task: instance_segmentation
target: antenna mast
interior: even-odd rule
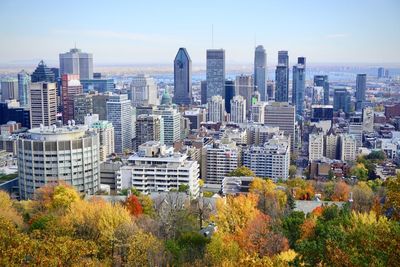
[[[214,36],[213,23],[212,26],[212,48],[214,48]]]

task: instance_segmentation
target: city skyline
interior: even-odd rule
[[[94,64],[165,64],[170,63],[179,47],[184,47],[189,51],[194,65],[206,63],[206,49],[225,49],[227,64],[250,64],[253,59],[254,48],[258,45],[264,45],[269,60],[268,65],[276,64],[277,51],[288,49],[292,66],[296,57],[304,55],[313,63],[370,63],[391,64],[400,62],[400,55],[395,46],[400,42],[399,19],[396,12],[400,9],[400,3],[394,0],[378,1],[337,1],[320,5],[318,1],[305,5],[290,1],[275,3],[267,1],[250,3],[219,1],[210,8],[211,2],[193,3],[183,5],[179,2],[165,2],[138,3],[120,2],[111,6],[103,2],[95,3],[90,1],[79,4],[79,9],[73,9],[74,20],[60,19],[60,12],[49,12],[56,7],[54,2],[46,1],[39,3],[25,1],[22,10],[20,1],[1,1],[0,6],[0,22],[5,26],[0,31],[2,35],[7,37],[0,45],[0,64],[23,62],[42,59],[51,62],[57,59],[59,53],[66,51],[75,46],[94,55]],[[340,16],[340,20],[327,18],[326,9],[332,18]],[[231,16],[220,16],[222,10]],[[70,6],[78,5],[78,2],[71,1]],[[26,25],[30,25],[30,30],[26,32]],[[375,19],[369,19],[373,13]],[[108,19],[102,19],[106,14]],[[237,21],[237,17],[244,18]],[[46,14],[41,17],[37,14]]]

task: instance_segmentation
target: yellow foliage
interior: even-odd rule
[[[274,257],[274,260],[275,266],[285,266],[294,261],[297,255],[297,254],[294,250],[290,249],[286,251],[284,251]]]
[[[80,200],[80,198],[76,190],[72,187],[62,184],[55,187],[54,190],[52,205],[53,208],[68,208],[72,205],[71,204]]]
[[[162,241],[158,239],[150,233],[140,231],[133,235],[129,241],[129,245],[128,262],[129,266],[158,266],[162,265],[165,255],[165,250]]]
[[[11,221],[15,224],[21,226],[23,221],[22,218],[17,212],[13,206],[13,201],[12,201],[7,193],[3,191],[0,191],[0,217],[3,217]]]

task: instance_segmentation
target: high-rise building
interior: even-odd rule
[[[137,117],[136,124],[136,128],[135,149],[137,150],[139,146],[149,141],[158,141],[162,143],[164,142],[164,136],[163,138],[164,131],[163,127],[164,125],[162,117],[159,115],[149,115],[143,114],[138,116]]]
[[[231,106],[230,121],[233,122],[238,123],[242,123],[246,122],[246,102],[244,98],[240,95],[235,95],[231,101]]]
[[[357,157],[357,142],[354,136],[347,134],[341,134],[340,137],[340,160],[345,161],[355,161]]]
[[[356,92],[355,96],[356,96],[355,110],[357,111],[361,111],[364,106],[364,105],[366,98],[366,74],[357,74],[356,83]]]
[[[81,84],[79,80],[79,75],[73,74],[63,74],[62,77],[62,94],[63,116],[63,123],[66,125],[69,120],[73,120],[74,118],[74,97],[83,93],[83,89]]]
[[[180,140],[181,136],[181,115],[179,111],[175,107],[171,106],[158,106],[154,111],[154,115],[161,115],[163,125],[160,127],[163,132],[162,132],[160,137],[160,141],[164,141],[164,144],[168,145],[172,145],[176,142]]]
[[[178,190],[180,185],[187,185],[189,194],[191,198],[197,198],[199,194],[199,165],[197,161],[188,160],[187,154],[174,153],[174,149],[158,142],[151,141],[139,146],[138,152],[134,155],[129,157],[128,162],[128,166],[123,166],[121,169],[122,184],[127,184],[127,189],[133,187],[140,192],[144,194],[149,194],[152,192],[166,192],[174,190]]]
[[[246,75],[242,74],[238,76],[236,76],[236,90],[235,94],[236,96],[240,95],[245,99],[247,111],[249,111],[251,107],[251,102],[252,96],[254,92],[254,86],[253,77],[250,75]]]
[[[299,57],[298,60],[298,64],[294,66],[293,67],[292,89],[292,102],[294,106],[295,104],[296,110],[296,114],[301,117],[303,116],[304,106],[305,81],[306,77],[306,69],[305,58],[303,57]]]
[[[67,74],[77,74],[82,79],[93,79],[93,54],[89,53],[82,52],[81,50],[76,48],[72,48],[69,52],[59,54],[60,66],[60,75]]]
[[[264,123],[265,113],[265,108],[267,104],[267,102],[261,101],[258,102],[252,105],[250,114],[251,118],[251,122],[252,121],[256,123]]]
[[[93,110],[93,114],[98,114],[100,120],[107,120],[107,102],[111,96],[113,96],[114,95],[110,92],[106,92],[108,93],[98,94],[93,94],[92,96]]]
[[[216,184],[221,184],[224,177],[230,172],[234,170],[239,166],[240,158],[240,151],[238,147],[233,143],[227,144],[223,144],[217,141],[215,143],[204,146],[202,155],[204,155],[202,162],[202,174],[205,179],[207,183]]]
[[[324,155],[324,134],[321,132],[313,134],[309,134],[309,144],[308,148],[309,160],[311,162],[317,160],[321,160]]]
[[[225,83],[225,109],[227,113],[230,113],[231,111],[231,102],[230,102],[235,95],[236,88],[235,85],[235,81],[230,80],[226,80]]]
[[[36,128],[42,126],[51,126],[56,124],[57,108],[57,101],[56,97],[57,91],[56,83],[44,82],[33,82],[30,87],[30,116],[31,128]]]
[[[275,84],[273,80],[268,80],[267,83],[267,93],[268,99],[265,101],[274,100],[275,98]]]
[[[207,101],[210,101],[213,96],[218,95],[225,99],[225,50],[221,49],[208,49],[206,57],[207,63],[206,70],[207,92]]]
[[[272,179],[276,182],[279,178],[285,180],[289,177],[290,155],[290,149],[289,140],[284,136],[275,136],[260,146],[251,146],[243,150],[242,161],[243,159],[243,165],[249,168],[259,177],[268,178]]]
[[[335,88],[334,91],[334,106],[333,104],[334,111],[338,111],[340,110],[346,113],[349,113],[351,108],[351,98],[350,93],[346,90],[348,89],[340,88]]]
[[[24,127],[28,128],[31,126],[30,121],[30,109],[27,107],[20,107],[19,102],[18,103],[15,99],[13,100],[8,100],[4,103],[0,102],[0,124],[5,124],[10,121],[15,121],[13,122],[21,123],[22,127]]]
[[[276,68],[275,75],[275,101],[278,102],[288,102],[289,98],[289,94],[288,81],[289,80],[288,73],[288,67],[282,64],[278,64]]]
[[[98,120],[100,121],[93,122],[91,126],[92,129],[98,134],[99,138],[99,160],[102,162],[106,161],[107,157],[115,152],[114,138],[114,128],[111,122],[107,121],[102,121]]]
[[[362,142],[363,126],[362,118],[361,114],[357,114],[355,115],[350,117],[349,120],[348,133],[354,137],[357,143],[357,148],[362,146]]]
[[[383,78],[385,78],[385,69],[383,67],[379,67],[378,70],[378,79]]]
[[[333,106],[331,105],[312,105],[311,108],[311,121],[330,120],[334,119],[333,118]]]
[[[200,129],[201,123],[202,122],[206,121],[204,109],[196,108],[192,108],[194,109],[186,110],[184,112],[183,117],[188,118],[190,122],[190,128],[191,130],[196,129]]]
[[[267,72],[267,57],[266,52],[263,46],[259,45],[260,46],[257,46],[255,50],[254,65],[254,84],[259,92],[260,92],[261,97],[261,101],[268,101],[268,95],[266,90]]]
[[[201,93],[201,103],[202,105],[207,104],[207,81],[201,81],[201,89],[200,87]]]
[[[82,79],[81,77],[80,81],[83,87],[83,91],[86,93],[92,91],[96,91],[100,93],[111,92],[113,92],[115,87],[114,83],[114,79],[103,79],[99,78],[95,79]]]
[[[107,107],[107,120],[112,123],[114,127],[115,151],[117,153],[122,153],[126,150],[131,150],[132,148],[133,129],[132,122],[132,109],[131,104],[126,93],[121,95],[110,95],[106,103]]]
[[[174,62],[174,92],[173,103],[181,105],[188,105],[192,103],[192,62],[186,48],[179,48],[176,56]]]
[[[19,99],[21,106],[28,106],[29,104],[29,97],[28,97],[30,82],[31,80],[30,76],[26,71],[22,70],[22,71],[18,73],[18,93]]]
[[[296,129],[295,110],[294,106],[284,102],[273,102],[265,106],[265,110],[264,125],[272,127],[277,127],[284,132],[286,136],[290,136],[290,144],[291,152],[293,152],[295,147],[295,133]]]
[[[1,88],[1,92],[2,98],[1,96],[1,101],[4,102],[7,100],[9,100],[13,99],[17,100],[19,99],[18,92],[18,81],[17,79],[13,79],[9,78],[11,79],[5,79],[1,80],[0,84]]]
[[[55,74],[54,73],[51,69],[47,67],[43,60],[41,60],[38,65],[34,72],[32,73],[31,78],[31,82],[47,82],[51,83],[56,82]]]
[[[325,105],[329,105],[329,84],[328,75],[315,75],[314,78],[314,86],[324,87],[323,88],[323,104]]]
[[[225,121],[225,102],[221,95],[214,95],[208,103],[208,121],[217,122],[221,122]]]
[[[98,191],[100,183],[99,170],[99,137],[94,131],[87,131],[87,126],[81,126],[72,125],[59,128],[53,126],[36,128],[29,130],[29,134],[23,134],[19,136],[17,151],[20,198],[25,199],[31,199],[35,197],[36,190],[48,184],[62,181],[75,187],[79,192],[93,195]],[[43,84],[51,85],[51,83],[38,83]]]
[[[365,132],[370,133],[374,131],[374,109],[371,107],[364,107],[363,110],[362,116],[363,128],[363,132]]]
[[[325,136],[325,150],[324,148],[325,153],[324,156],[330,159],[338,159],[339,145],[339,136],[335,134],[331,128],[327,133]]]
[[[131,82],[130,86],[130,90],[128,94],[133,106],[141,106],[158,105],[159,103],[157,85],[154,79],[146,75],[140,74],[134,77]]]
[[[84,117],[88,114],[92,114],[93,112],[93,101],[92,96],[94,95],[88,94],[78,94],[80,95],[75,95],[73,101],[74,101],[73,105],[74,109],[74,119],[77,125],[78,124],[83,124],[84,122]]]

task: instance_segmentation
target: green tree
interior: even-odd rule
[[[357,177],[358,180],[362,181],[366,181],[368,178],[368,170],[363,163],[357,163],[356,166],[353,167],[351,171],[351,174]]]
[[[289,241],[290,246],[291,248],[295,248],[296,242],[300,239],[301,235],[301,226],[304,222],[305,218],[305,214],[301,211],[292,211],[288,216],[283,219],[282,223],[283,233]]]
[[[289,170],[289,174],[290,178],[294,178],[296,174],[297,168],[295,165],[290,165]]]
[[[255,175],[253,171],[247,167],[245,166],[241,166],[234,170],[229,173],[228,176],[244,176],[255,177]]]

